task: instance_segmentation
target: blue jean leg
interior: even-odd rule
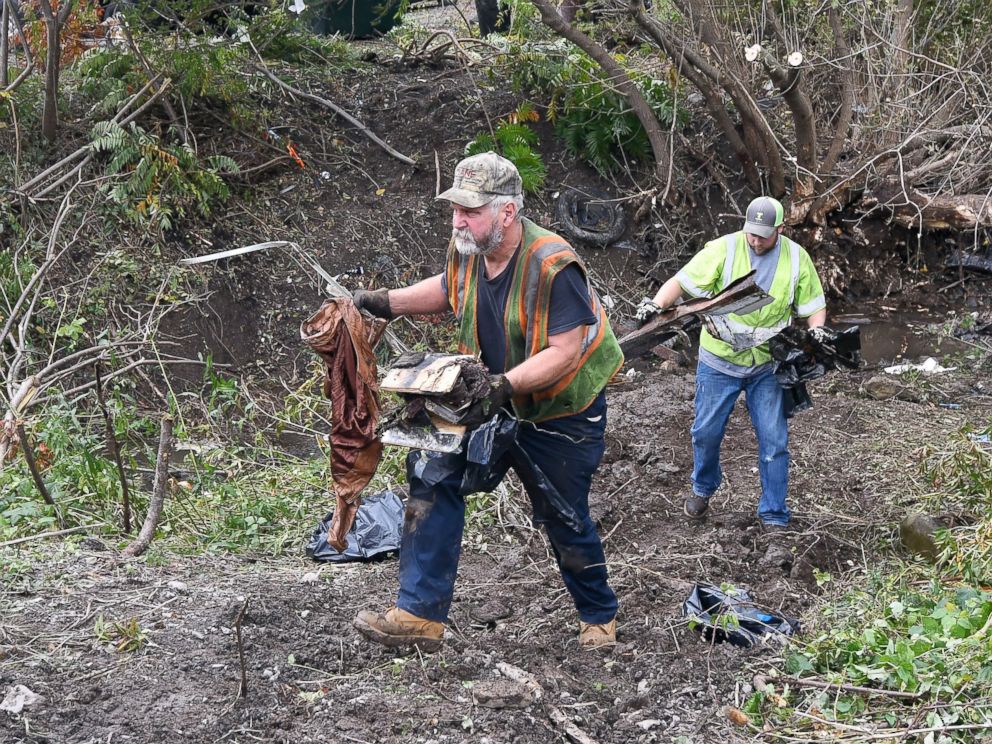
[[[762,488],[762,494],[758,508],[759,518],[766,524],[786,525],[790,520],[791,514],[787,504],[788,474],[790,459],[788,448],[788,421],[785,415],[783,391],[776,381],[773,373],[770,371],[745,380],[746,401],[759,446],[759,470]]]
[[[692,486],[695,494],[708,499],[718,488],[722,480],[722,472],[720,464],[720,450],[726,427],[735,403],[743,387],[743,380],[719,372],[700,362],[697,367],[696,379],[695,416],[691,431],[694,459]]]
[[[618,600],[609,583],[602,542],[589,513],[588,498],[592,477],[605,451],[606,405],[595,405],[585,413],[562,420],[543,423],[536,429],[529,426],[522,427],[518,440],[525,451],[551,481],[578,518],[580,529],[576,531],[562,521],[543,493],[535,489],[528,490],[534,512],[535,522],[544,525],[554,552],[563,581],[583,622],[597,624],[609,622],[617,614]]]
[[[460,490],[463,468],[457,462],[465,457],[413,451],[407,456],[407,472],[410,491],[405,513],[400,552],[398,607],[424,619],[446,622],[453,595],[465,518],[465,502]]]

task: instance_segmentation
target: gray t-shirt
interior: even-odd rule
[[[770,291],[778,267],[781,248],[781,236],[774,247],[763,255],[757,255],[751,247],[747,246],[751,269],[756,272],[755,277],[756,284],[766,292]],[[764,372],[773,366],[773,362],[747,367],[734,364],[723,359],[703,348],[699,348],[699,362],[719,372],[738,378],[744,378]]]

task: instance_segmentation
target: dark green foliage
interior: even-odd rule
[[[238,166],[230,157],[214,156],[201,160],[188,144],[169,145],[132,123],[126,129],[106,120],[93,127],[92,151],[110,156],[105,171],[110,175],[122,176],[106,187],[109,198],[120,207],[125,218],[133,222],[169,230],[176,219],[193,212],[207,216],[215,204],[227,198],[229,191],[221,175],[238,172]]]
[[[651,156],[651,147],[646,133],[624,97],[605,81],[596,63],[580,51],[571,51],[560,56],[534,53],[510,55],[508,59],[514,84],[520,89],[542,91],[551,97],[547,115],[571,153],[586,160],[602,174],[629,165],[632,161],[647,161]],[[641,91],[662,126],[669,127],[676,115],[681,123],[688,117],[684,110],[676,111],[670,86],[665,82],[632,70],[630,75]]]
[[[540,154],[534,148],[538,143],[538,135],[523,121],[535,119],[537,115],[529,104],[523,104],[510,118],[500,121],[493,133],[482,133],[465,146],[465,155],[472,155],[490,151],[498,152],[515,164],[520,173],[525,193],[536,193],[544,184],[548,172]]]

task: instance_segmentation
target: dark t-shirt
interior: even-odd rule
[[[495,374],[505,372],[506,359],[504,317],[517,259],[516,254],[505,269],[493,280],[481,275],[478,288],[477,323],[482,362]],[[592,325],[596,319],[592,311],[589,291],[581,270],[574,262],[560,272],[553,281],[549,308],[548,336],[563,333],[581,325]],[[446,276],[442,276],[442,282],[447,293]]]

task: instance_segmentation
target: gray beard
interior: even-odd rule
[[[481,243],[476,241],[468,229],[452,231],[456,249],[460,254],[467,256],[480,255],[485,257],[495,252],[503,241],[505,230],[501,224],[496,224],[490,232]]]

